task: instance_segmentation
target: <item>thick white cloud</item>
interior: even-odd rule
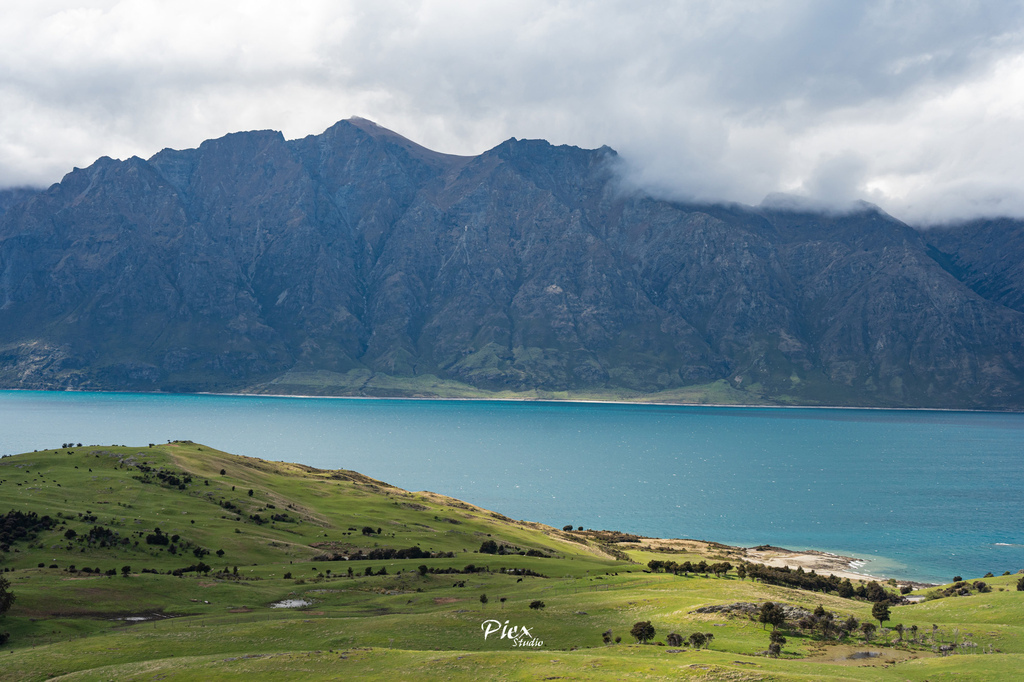
[[[293,138],[320,131],[343,117],[362,115],[437,150],[476,154],[509,137],[541,137],[556,143],[615,147],[625,160],[632,180],[669,197],[756,203],[771,192],[789,192],[832,204],[867,198],[906,220],[931,223],[993,213],[1024,216],[1024,15],[1018,3],[847,1],[548,2],[537,0],[509,2],[207,2],[142,0],[83,3],[42,1],[5,4],[0,29],[0,185],[47,184],[101,156],[149,156],[165,146],[187,147],[230,131],[275,128]]]

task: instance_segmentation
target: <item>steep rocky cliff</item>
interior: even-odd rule
[[[422,394],[418,378],[434,376],[455,386],[500,391],[562,391],[634,395],[716,383],[751,400],[836,404],[1021,408],[1024,404],[1024,328],[1021,225],[997,222],[966,229],[919,233],[869,205],[843,215],[732,206],[699,206],[665,202],[620,187],[614,153],[512,139],[474,158],[438,154],[363,119],[349,119],[316,136],[289,141],[272,130],[232,134],[185,151],[164,150],[150,159],[100,160],[40,193],[13,200],[0,218],[0,383],[3,387],[191,391],[246,391]],[[1002,233],[1014,235],[1015,260],[999,247]],[[390,390],[372,390],[367,377],[388,377]]]

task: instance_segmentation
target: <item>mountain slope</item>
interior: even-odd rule
[[[970,267],[971,249],[937,243],[868,205],[841,216],[778,209],[678,204],[621,189],[614,150],[587,150],[513,138],[474,158],[436,154],[364,119],[349,119],[316,136],[289,141],[273,130],[231,134],[189,150],[164,150],[150,159],[100,160],[37,195],[15,203],[0,218],[0,387],[134,390],[365,393],[384,381],[397,394],[423,393],[423,378],[465,391],[630,397],[713,386],[745,402],[1020,408],[1024,403],[1024,317],[1019,276],[990,296],[991,285],[957,276]]]

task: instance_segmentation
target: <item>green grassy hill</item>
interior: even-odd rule
[[[735,568],[723,575],[651,573],[646,564],[655,555],[613,533],[566,531],[506,517],[441,495],[408,492],[350,471],[325,471],[299,465],[235,456],[189,442],[146,447],[76,446],[0,458],[0,570],[16,600],[0,623],[11,638],[0,649],[0,679],[230,679],[258,676],[262,679],[525,679],[942,680],[1012,679],[1024,665],[1024,593],[1016,590],[1018,575],[985,578],[991,593],[965,587],[971,594],[894,607],[887,628],[904,625],[903,641],[894,629],[866,642],[861,632],[838,639],[790,620],[781,628],[787,639],[779,659],[766,657],[770,630],[743,613],[696,613],[701,607],[770,600],[812,611],[820,605],[842,622],[850,616],[871,621],[871,602],[740,579]],[[659,561],[715,562],[729,559],[721,545],[691,543],[685,553],[656,553]],[[696,631],[715,635],[708,648],[660,645],[673,632],[685,638]],[[529,630],[529,636],[515,640],[484,632],[486,621]],[[651,644],[638,645],[629,632],[637,621],[651,621],[656,633]],[[877,651],[877,658],[849,659],[850,654]],[[954,655],[939,656],[935,649],[955,644]],[[282,600],[301,600],[295,608],[275,608]]]

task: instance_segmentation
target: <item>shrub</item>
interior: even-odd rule
[[[655,630],[650,621],[641,621],[636,623],[635,623],[630,632],[630,633],[639,643],[643,644],[655,637]]]
[[[534,600],[529,604],[529,608],[536,610],[545,608],[545,603],[541,600]]]

